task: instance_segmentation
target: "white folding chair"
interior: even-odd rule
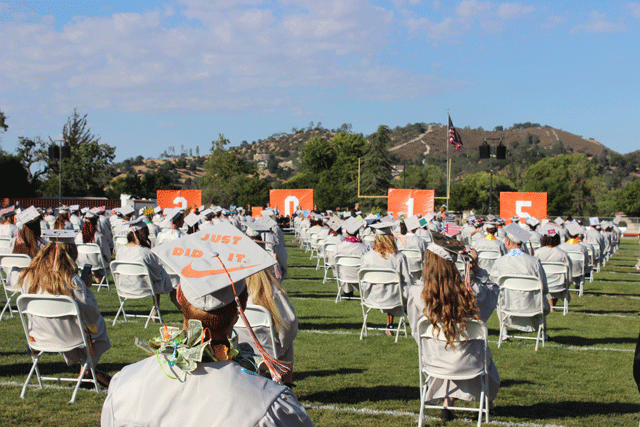
[[[331,258],[332,258],[337,246],[335,243],[325,243],[322,250],[323,256],[323,263],[324,273],[323,284],[325,284],[327,280],[327,275],[329,270],[332,270],[335,259],[332,263]],[[335,274],[334,277],[335,279]]]
[[[414,282],[416,282],[421,279],[422,275],[422,269],[423,263],[422,256],[420,250],[416,249],[400,249],[399,252],[403,253],[406,257],[408,262],[409,270],[412,275]]]
[[[478,266],[484,269],[489,272],[491,271],[496,259],[500,258],[502,256],[499,251],[485,250],[477,251],[478,255]]]
[[[572,281],[576,283],[580,287],[577,289],[570,289],[571,291],[578,292],[578,296],[583,297],[585,278],[585,265],[584,256],[583,252],[579,251],[567,251],[567,256],[571,259],[572,263]]]
[[[461,258],[457,258],[455,265],[461,276],[461,279],[464,281],[466,277],[466,265],[465,261]]]
[[[12,252],[13,250],[13,239],[9,237],[0,236],[0,254],[8,254]]]
[[[335,303],[344,299],[362,299],[359,297],[344,297],[342,294],[342,288],[343,284],[349,284],[358,288],[358,271],[361,265],[361,256],[336,255],[334,261],[334,270],[336,278],[338,291]]]
[[[109,266],[104,263],[104,259],[102,256],[101,248],[95,243],[90,243],[86,244],[77,244],[78,256],[77,264],[80,271],[86,263],[92,265],[92,272],[98,271],[102,273],[101,281],[97,285],[99,292],[102,287],[110,288],[108,277],[110,273]]]
[[[151,279],[146,265],[140,262],[124,261],[112,261],[110,265],[116,289],[120,303],[119,308],[114,318],[112,325],[114,326],[121,312],[126,322],[127,320],[127,315],[124,309],[125,302],[129,299],[141,299],[147,297],[151,297],[153,304],[151,309],[148,315],[128,315],[132,317],[146,317],[145,329],[152,318],[157,319],[162,323],[161,315],[157,300],[157,297],[153,289]]]
[[[538,350],[539,342],[542,341],[542,346],[545,347],[546,324],[546,320],[544,312],[544,302],[545,296],[543,292],[543,286],[542,282],[538,277],[523,275],[505,275],[498,278],[498,283],[501,294],[498,301],[498,311],[500,326],[500,332],[498,346],[507,338],[506,331],[506,322],[508,318],[527,318],[531,319],[532,324],[537,324],[537,332],[536,337],[524,336],[507,336],[514,338],[536,340],[535,352]],[[527,301],[529,298],[531,303],[520,304],[524,301]]]
[[[2,277],[2,273],[0,271],[0,279],[6,298],[6,302],[0,314],[0,322],[8,309],[11,318],[13,316],[13,310],[11,306],[11,302],[13,298],[20,290],[14,282],[20,271],[29,266],[31,262],[31,256],[24,254],[0,254],[0,268],[6,275],[6,277]]]
[[[308,245],[311,253],[310,254],[310,260],[318,257],[318,244],[319,238],[317,233],[311,233],[308,241]]]
[[[375,240],[375,235],[366,235],[361,238],[362,242],[371,248],[374,246]]]
[[[417,324],[418,333],[420,338],[418,342],[419,353],[420,409],[418,426],[421,427],[423,422],[425,408],[442,410],[443,406],[427,404],[426,400],[429,378],[438,378],[444,380],[470,380],[477,379],[481,385],[480,393],[477,397],[479,404],[478,408],[466,407],[446,407],[450,410],[478,412],[478,422],[476,426],[480,427],[483,415],[485,415],[485,422],[489,423],[488,372],[488,356],[487,345],[488,333],[486,325],[482,322],[470,319],[466,319],[466,328],[462,333],[458,332],[454,341],[454,346],[446,346],[447,342],[442,328],[437,332],[426,317],[422,317]],[[447,356],[438,358],[435,354],[445,354]],[[465,372],[459,372],[462,366]]]
[[[542,261],[541,263],[545,272],[549,294],[553,297],[557,297],[563,300],[563,315],[568,314],[569,292],[570,281],[568,277],[569,266],[560,262],[554,262]]]
[[[155,235],[151,235],[150,233],[149,237],[148,237],[152,248],[156,246],[157,236]]]
[[[257,305],[248,304],[244,312],[247,319],[253,330],[256,337],[261,345],[268,354],[277,359],[277,349],[275,341],[275,335],[273,321],[271,314],[267,309],[261,306]],[[242,319],[239,318],[234,327],[238,337],[238,343],[248,343],[254,350],[255,354],[260,354],[251,337],[249,332]],[[258,367],[261,369],[265,367]]]
[[[325,241],[324,239],[318,238],[315,246],[317,262],[316,266],[316,270],[318,270],[320,265],[320,261],[325,259],[324,258],[324,253],[323,253]]]
[[[397,343],[400,331],[403,330],[407,338],[406,322],[404,310],[404,304],[400,276],[398,272],[392,269],[385,269],[365,268],[359,270],[358,274],[361,299],[361,304],[363,315],[363,323],[360,338],[362,340],[364,336],[368,335],[368,330],[387,330],[387,328],[372,328],[367,326],[367,321],[369,313],[371,309],[378,309],[391,315],[399,317],[396,333],[395,342]]]
[[[114,237],[113,235],[114,246],[114,250],[116,254],[117,254],[119,247],[127,244],[128,240],[126,235],[115,235]]]
[[[90,345],[83,327],[78,306],[74,299],[66,295],[24,294],[17,297],[17,304],[27,343],[31,350],[31,356],[33,364],[22,389],[20,397],[24,400],[27,387],[35,371],[40,388],[43,388],[42,380],[76,382],[76,384],[69,404],[74,402],[79,388],[82,382],[93,383],[96,392],[100,389],[90,353]],[[39,360],[43,353],[58,353],[70,351],[76,349],[81,349],[84,353],[81,359],[82,368],[79,378],[49,377],[41,376],[38,367]],[[64,323],[65,328],[72,327],[76,333],[48,337],[47,343],[42,343],[37,340],[32,339],[28,326],[34,322],[36,317],[41,322]],[[88,368],[92,372],[92,378],[83,378]]]
[[[594,272],[595,268],[594,259],[594,253],[593,248],[591,245],[587,244],[586,246],[589,257],[589,279],[590,283],[592,283],[594,279]]]

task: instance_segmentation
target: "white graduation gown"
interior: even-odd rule
[[[157,295],[171,292],[174,288],[170,277],[164,268],[150,249],[139,245],[122,245],[116,254],[116,260],[142,262],[147,266],[154,291]],[[131,288],[138,288],[137,281],[133,281],[124,276],[121,279],[122,286],[127,286],[131,292]]]
[[[156,242],[155,246],[159,246],[171,240],[179,239],[185,235],[178,229],[168,229],[157,234]]]
[[[179,369],[170,367],[166,362],[167,358],[152,356],[127,367],[113,377],[102,409],[101,427],[148,426],[166,427],[191,426],[277,427],[314,426],[305,410],[291,390],[261,376],[245,373],[239,364],[233,361],[203,362],[191,373],[184,375]],[[172,379],[165,374],[179,378]]]
[[[108,243],[106,238],[99,232],[97,230],[94,234],[94,239],[91,243],[95,243],[100,247],[101,253],[102,261],[107,268],[111,261],[111,250]],[[97,258],[80,256],[79,254],[78,262],[78,266],[81,267],[85,264],[90,264],[94,267],[101,266],[100,262]],[[75,244],[83,244],[83,237],[81,232],[75,238]]]
[[[344,255],[361,257],[370,250],[368,246],[361,242],[354,243],[352,242],[344,241],[337,245],[334,255],[334,264],[335,262],[335,257],[339,255]],[[343,292],[350,293],[359,288],[357,287],[358,281],[358,267],[341,267],[341,279],[348,282],[343,282],[342,287]]]
[[[408,266],[408,262],[406,257],[403,253],[387,254],[385,259],[378,252],[371,250],[362,256],[362,261],[360,270],[367,268],[381,268],[392,269],[398,272],[400,277],[400,284],[393,286],[373,286],[366,282],[362,282],[360,291],[362,295],[371,298],[380,304],[391,303],[398,297],[396,295],[399,290],[402,296],[403,306],[406,306],[407,290],[409,286],[413,285],[413,279]],[[396,316],[400,316],[404,314],[402,309],[396,309],[388,313]]]

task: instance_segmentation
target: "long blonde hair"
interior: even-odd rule
[[[393,235],[386,235],[376,234],[374,242],[374,250],[380,254],[385,259],[387,254],[395,255],[397,252],[397,247]]]
[[[421,296],[425,304],[424,314],[437,332],[441,331],[441,324],[448,345],[454,346],[454,341],[457,333],[466,330],[466,318],[479,319],[476,306],[476,299],[472,292],[465,286],[455,264],[427,250],[424,257],[423,277],[424,285]]]
[[[252,300],[253,304],[259,305],[267,309],[272,316],[275,330],[279,332],[286,326],[279,310],[273,299],[274,287],[277,287],[286,297],[286,292],[278,282],[270,268],[268,268],[254,274],[246,279],[247,288]]]
[[[18,286],[22,286],[26,279],[29,286],[26,293],[33,294],[42,292],[46,292],[53,295],[66,295],[71,296],[71,291],[78,288],[71,281],[72,276],[76,273],[77,267],[75,260],[77,257],[77,249],[75,245],[50,242],[34,257],[30,265],[21,272],[18,282]]]

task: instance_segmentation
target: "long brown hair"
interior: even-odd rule
[[[27,293],[34,294],[42,292],[46,292],[53,295],[66,295],[71,296],[71,291],[78,288],[72,284],[71,277],[76,273],[77,267],[75,260],[77,259],[77,250],[76,245],[50,242],[34,257],[30,265],[20,273],[18,282],[18,286],[22,286],[25,280],[28,279],[28,286]]]
[[[443,330],[448,345],[454,346],[454,341],[457,332],[466,329],[466,318],[479,319],[477,312],[476,299],[472,292],[466,288],[457,269],[455,264],[427,250],[424,257],[423,277],[424,285],[421,297],[425,303],[424,314],[437,332]]]
[[[393,235],[384,235],[376,234],[375,237],[374,246],[373,250],[380,253],[381,257],[385,259],[387,254],[395,255],[397,252],[397,247]]]
[[[39,246],[41,232],[39,220],[34,222],[23,225],[22,229],[20,229],[19,234],[20,239],[16,243],[14,247],[14,253],[28,254],[32,259],[36,256],[40,249]]]
[[[259,305],[267,309],[271,315],[274,322],[274,327],[277,332],[281,331],[285,325],[281,314],[273,299],[273,288],[278,287],[285,296],[287,292],[282,288],[269,267],[246,278],[247,288],[254,304]]]
[[[54,224],[54,229],[65,229],[66,222],[68,221],[68,214],[59,214]]]
[[[97,220],[98,222],[97,216],[93,218],[85,219],[83,223],[82,232],[82,239],[84,244],[93,243],[95,239],[95,233],[97,229]]]

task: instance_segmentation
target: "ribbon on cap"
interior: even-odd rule
[[[292,370],[291,363],[282,362],[272,357],[262,346],[259,342],[242,308],[236,289],[235,284],[220,257],[216,254],[215,258],[217,258],[225,272],[231,283],[232,288],[237,306],[239,315],[248,331],[256,347],[262,356],[266,365],[271,373],[272,379],[277,382],[281,381],[281,377]]]

